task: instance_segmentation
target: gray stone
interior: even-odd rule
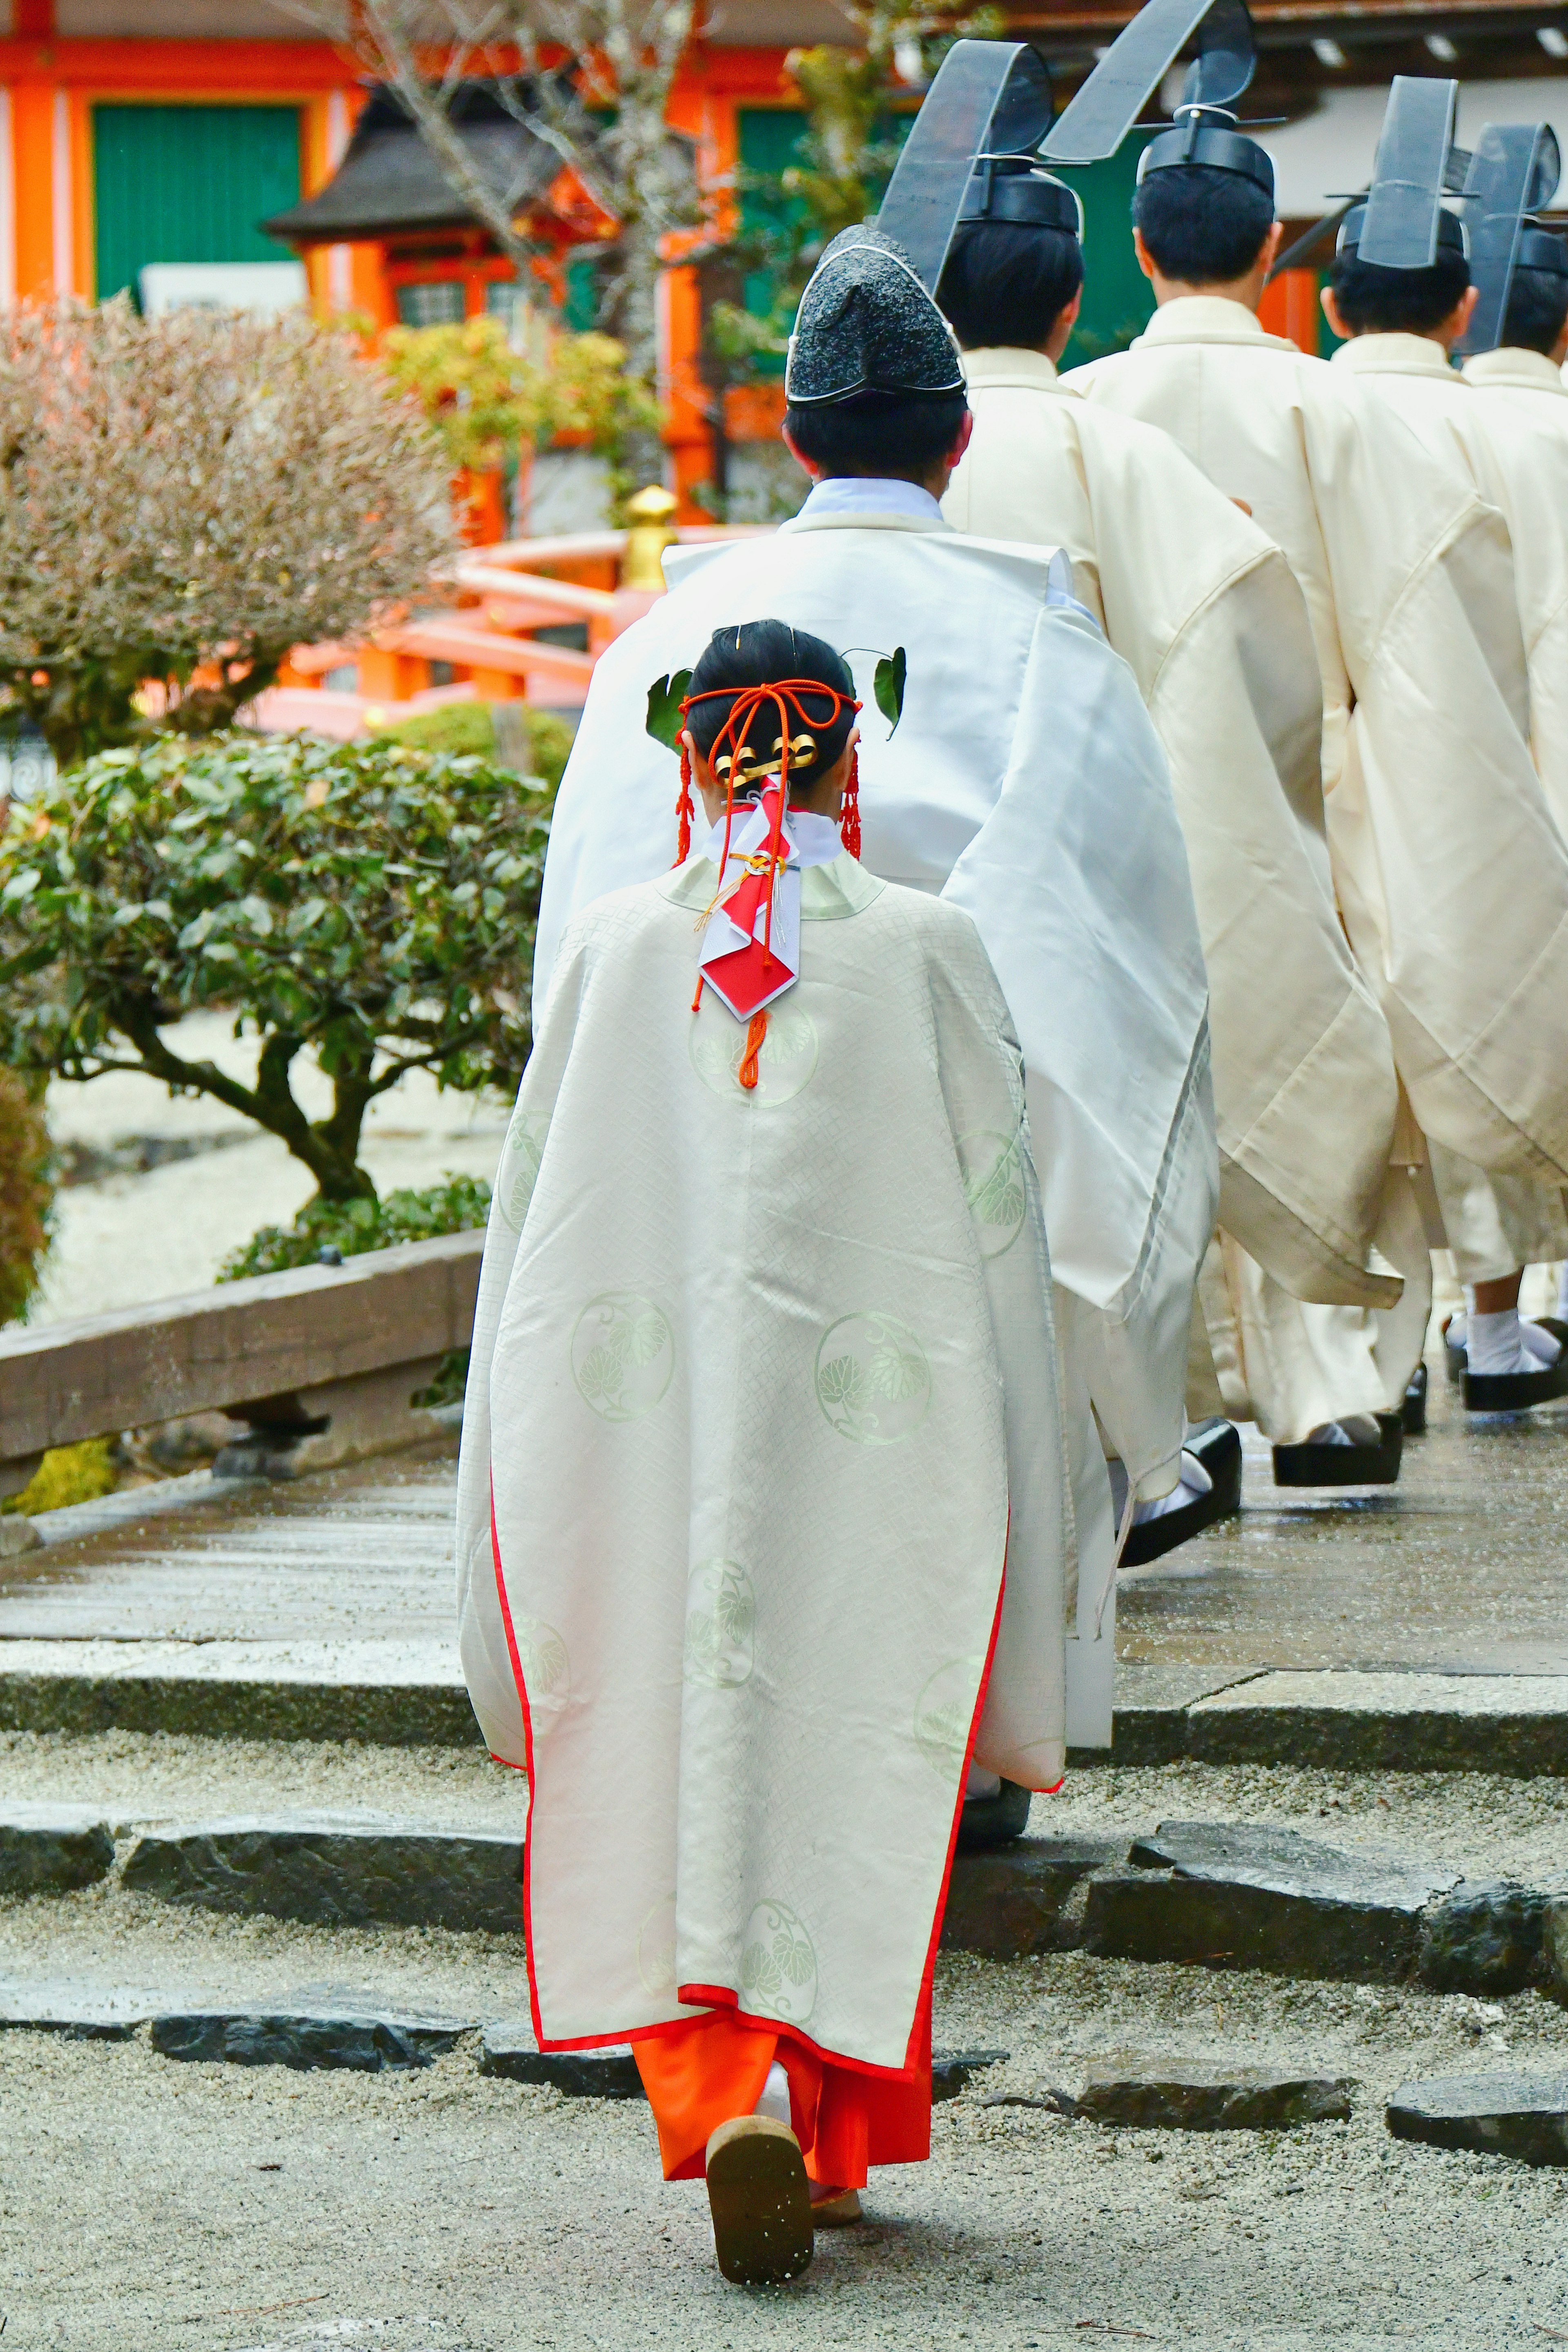
[[[124,1884],[131,1891],[218,1910],[257,1912],[326,1925],[381,1923],[521,1933],[522,1843],[504,1834],[452,1834],[374,1816],[285,1815],[271,1820],[244,1819],[141,1836],[125,1864]]]
[[[1568,1772],[1568,1677],[1559,1673],[1365,1670],[1346,1666],[1319,1669],[1284,1668],[1198,1698],[1188,1710],[1185,1752],[1197,1760],[1217,1764],[1265,1764],[1338,1770],[1463,1770],[1528,1776]]]
[[[68,1979],[37,1980],[0,1979],[0,2029],[57,2033],[72,2039],[128,2040],[157,2012],[174,2006],[174,1996],[167,1990],[110,1986]]]
[[[16,1513],[0,1515],[0,1559],[15,1558],[42,1547],[45,1538],[31,1519]]]
[[[1568,2073],[1510,2074],[1502,2072],[1413,2081],[1397,2088],[1384,2112],[1388,2128],[1394,2136],[1446,2148],[1498,2154],[1534,2166],[1568,2167]]]
[[[493,2022],[483,2030],[479,2071],[486,2075],[556,2088],[565,2096],[639,2099],[645,2095],[632,2051],[624,2045],[587,2050],[540,2052],[529,2023],[516,2020]]]
[[[966,2088],[973,2076],[994,2065],[1006,2063],[1012,2053],[997,2048],[957,2051],[933,2050],[931,2074],[933,2104],[958,2097]]]
[[[1075,1947],[1080,1939],[1079,1924],[1068,1909],[1076,1889],[1097,1869],[1125,1857],[1126,1839],[1062,1836],[1023,1839],[999,1851],[955,1856],[942,1932],[942,1948],[970,1950],[998,1959]]]
[[[196,1737],[316,1741],[358,1740],[380,1746],[475,1746],[482,1740],[462,1683],[374,1683],[276,1676],[262,1673],[97,1673],[57,1669],[52,1663],[38,1670],[18,1664],[0,1673],[0,1728],[85,1734],[109,1729],[165,1732]],[[10,1663],[7,1652],[64,1652],[84,1644],[7,1643],[0,1652],[0,1668]]]
[[[1522,1990],[1543,1971],[1549,1896],[1543,1892],[1507,1881],[1481,1885],[1462,1881],[1424,1920],[1418,1969],[1423,1981],[1438,1990],[1489,1995],[1510,1994]]]
[[[0,1811],[0,1895],[23,1895],[68,1891],[93,1884],[106,1876],[114,1864],[114,1838],[110,1824],[89,1807],[16,1802]]]
[[[335,2069],[367,2072],[424,2068],[475,2027],[453,2021],[254,2009],[195,2011],[155,2016],[151,2022],[152,2047],[161,2054],[175,2060],[255,2065],[276,2064],[298,2070]]]
[[[1135,1844],[1131,1867],[1098,1873],[1089,1886],[1084,1929],[1085,1947],[1099,1956],[1250,1969],[1300,1977],[1375,1982],[1402,1981],[1415,1971],[1425,1907],[1454,1885],[1458,1874],[1389,1865],[1310,1840],[1291,1831],[1260,1826],[1169,1822]]]
[[[1162,2062],[1112,2062],[1089,2064],[1077,2095],[1056,2094],[1064,2109],[1088,2120],[1142,2128],[1160,2127],[1200,2131],[1288,2128],[1351,2117],[1351,2083],[1345,2079],[1310,2076],[1276,2069]]]

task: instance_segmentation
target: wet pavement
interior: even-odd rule
[[[1410,1666],[1498,1674],[1568,1675],[1568,1402],[1521,1415],[1470,1416],[1438,1367],[1432,1369],[1427,1434],[1406,1441],[1398,1485],[1345,1494],[1274,1487],[1268,1444],[1247,1428],[1242,1514],[1121,1583],[1117,1634],[1120,1661],[1222,1669]]]
[[[1194,1670],[1194,1687],[1260,1668],[1387,1667],[1568,1676],[1568,1402],[1524,1416],[1474,1418],[1435,1371],[1427,1435],[1408,1441],[1397,1486],[1344,1494],[1274,1487],[1268,1447],[1248,1429],[1243,1514],[1122,1583],[1117,1654],[1129,1667]],[[182,1481],[181,1506],[0,1563],[0,1662],[39,1664],[38,1644],[189,1645],[191,1651],[338,1654],[380,1648],[405,1672],[417,1658],[427,1675],[457,1675],[449,1557],[455,1446],[446,1445],[272,1486]]]

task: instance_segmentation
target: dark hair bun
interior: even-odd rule
[[[790,782],[807,790],[832,768],[842,754],[855,723],[853,677],[842,656],[822,639],[782,621],[769,619],[717,629],[692,672],[688,695],[713,698],[695,701],[685,720],[705,760],[734,709],[735,694],[744,688],[787,680],[810,680],[828,689],[817,701],[808,688],[798,698],[809,729],[812,749],[807,754],[797,733],[792,740]],[[774,708],[763,704],[753,716],[746,730],[746,744],[756,759],[772,761],[779,751],[779,732]]]

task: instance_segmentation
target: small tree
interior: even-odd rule
[[[459,323],[388,329],[382,344],[384,362],[396,387],[416,398],[455,466],[484,470],[499,467],[521,440],[542,448],[562,434],[574,436],[606,464],[616,501],[636,486],[626,461],[633,436],[656,434],[663,419],[658,404],[639,379],[627,373],[626,349],[612,338],[595,332],[556,335],[545,363],[513,350],[500,320],[478,316]]]
[[[514,1091],[530,1045],[526,1004],[548,822],[548,793],[501,769],[387,743],[368,747],[232,735],[197,743],[176,738],[103,754],[63,779],[51,800],[13,810],[0,850],[0,1059],[17,1070],[80,1080],[127,1068],[221,1101],[281,1139],[331,1202],[375,1195],[358,1153],[367,1108],[410,1069],[429,1069],[442,1086]],[[185,1013],[221,1004],[260,1045],[253,1084],[182,1056],[163,1034]],[[312,1122],[292,1092],[291,1072],[308,1050],[333,1086],[331,1112]]]
[[[385,607],[420,593],[453,543],[444,455],[412,405],[348,341],[294,315],[274,321],[188,310],[150,321],[119,299],[93,310],[68,305],[14,310],[0,320],[0,686],[44,733],[62,767],[145,730],[137,696],[145,680],[166,682],[169,724],[192,732],[220,727],[270,681],[292,644],[362,635]]]
[[[670,89],[691,32],[694,0],[282,0],[289,12],[342,43],[363,69],[395,90],[449,184],[526,280],[533,252],[517,221],[522,191],[499,189],[478,165],[453,118],[454,100],[465,79],[484,79],[514,118],[548,142],[620,226],[604,276],[600,322],[626,345],[632,373],[651,383],[658,362],[657,289],[667,236],[694,226],[701,217],[693,150],[670,136],[667,118]]]

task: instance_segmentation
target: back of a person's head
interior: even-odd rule
[[[1050,338],[1061,312],[1082,287],[1084,271],[1079,239],[1067,230],[1000,221],[977,220],[959,226],[937,287],[937,301],[965,350],[1006,346],[1038,349]]]
[[[800,690],[791,700],[806,725],[791,737],[790,784],[807,791],[839,760],[856,721],[854,678],[841,656],[824,640],[782,621],[767,619],[717,629],[692,670],[688,693],[692,702],[685,721],[703,758],[710,759],[743,689],[784,682],[810,681],[823,691]],[[764,700],[720,754],[727,781],[730,758],[744,745],[752,755],[737,776],[737,789],[742,789],[744,769],[774,761],[780,748],[777,706]]]
[[[1568,321],[1568,278],[1553,271],[1522,268],[1514,272],[1500,341],[1503,347],[1527,349],[1550,356]]]
[[[847,475],[920,479],[952,450],[968,407],[961,393],[909,395],[871,392],[847,400],[787,407],[784,421],[795,446],[827,478]]]
[[[1174,164],[1146,173],[1134,192],[1131,219],[1161,276],[1178,284],[1197,286],[1227,284],[1246,276],[1258,261],[1275,218],[1272,198],[1258,184],[1239,173],[1209,165]]]
[[[1356,334],[1380,332],[1428,333],[1448,319],[1470,284],[1468,261],[1458,250],[1440,246],[1435,262],[1427,268],[1401,269],[1362,261],[1355,247],[1348,247],[1336,256],[1329,283],[1343,322]]]

